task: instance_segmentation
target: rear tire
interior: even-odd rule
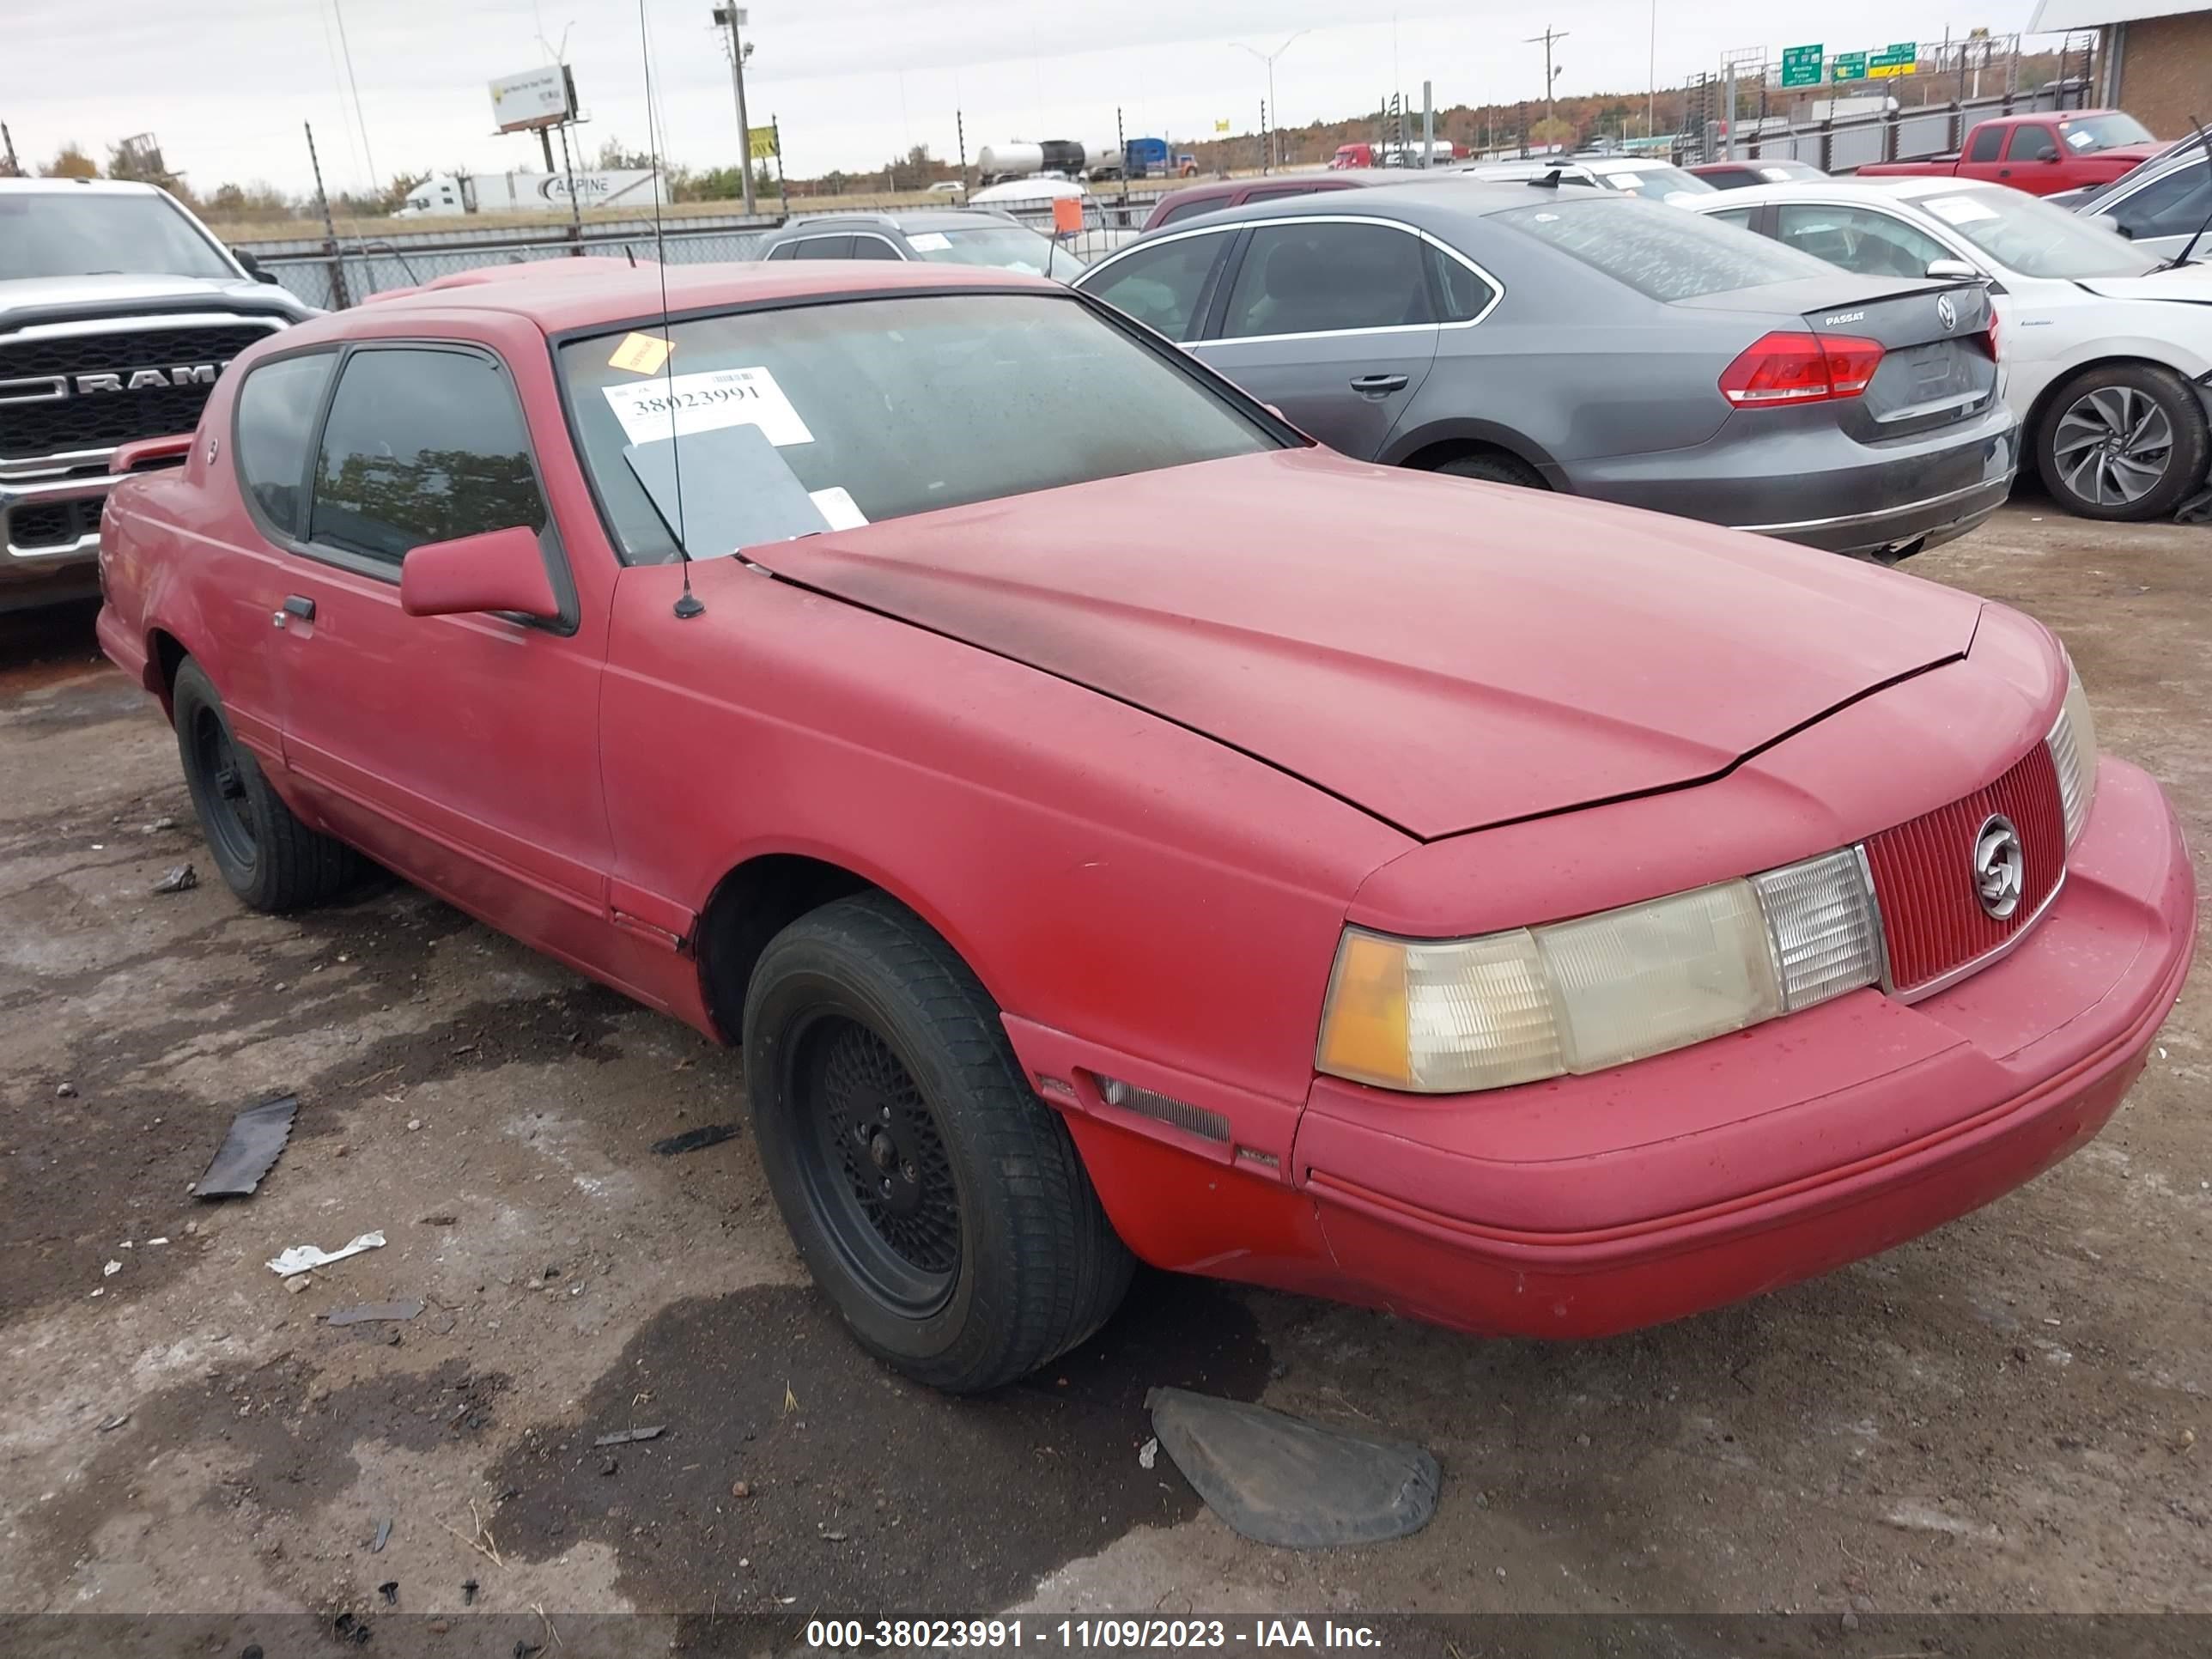
[[[1516,457],[1498,451],[1485,451],[1456,457],[1439,464],[1432,470],[1440,474],[1540,489],[1549,489],[1540,474]]]
[[[188,658],[179,665],[173,685],[171,704],[182,765],[198,817],[216,868],[235,895],[252,909],[273,914],[307,908],[337,896],[360,876],[362,861],[351,848],[302,824],[271,787],[252,754],[234,740],[218,692],[195,661]]]
[[[2075,515],[2109,521],[2143,521],[2167,517],[2203,481],[2212,437],[2203,405],[2188,383],[2172,371],[2148,363],[2094,367],[2069,380],[2050,398],[2035,437],[2038,469],[2046,489],[2058,505]]]
[[[1017,1379],[1094,1334],[1121,1301],[1134,1264],[1105,1217],[1064,1123],[1029,1087],[990,996],[950,946],[912,912],[878,892],[840,900],[798,919],[769,944],[750,981],[744,1018],[745,1079],[764,1171],[802,1258],[858,1341],[876,1357],[915,1380],[957,1394],[988,1389]]]

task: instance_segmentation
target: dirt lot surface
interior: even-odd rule
[[[496,1611],[642,1611],[1338,1610],[2212,1610],[2212,1334],[2206,1288],[2212,1265],[2212,994],[2200,969],[2120,1116],[2091,1148],[2021,1192],[1904,1249],[1788,1292],[1649,1334],[1573,1347],[1474,1340],[1290,1297],[1150,1277],[1101,1337],[1033,1382],[984,1401],[954,1403],[894,1379],[850,1347],[803,1280],[744,1132],[699,1152],[656,1155],[664,1136],[745,1120],[732,1059],[392,881],[298,921],[252,916],[214,878],[159,713],[94,655],[82,607],[0,629],[0,1612],[374,1610],[387,1583],[406,1612]],[[2096,702],[2103,743],[2164,780],[2203,855],[2212,846],[2212,535],[2198,528],[2091,526],[2028,503],[1913,570],[2024,606],[2069,640]],[[1168,1464],[1140,1469],[1146,1389],[1174,1382],[1425,1443],[1445,1470],[1435,1523],[1395,1545],[1299,1557],[1243,1543],[1203,1509]],[[257,1196],[216,1205],[189,1195],[237,1108],[286,1091],[301,1103],[289,1146]],[[375,1229],[387,1243],[289,1287],[264,1262],[289,1244],[336,1245]],[[414,1320],[333,1327],[334,1310],[421,1297]],[[157,897],[156,879],[189,860],[200,884]],[[599,1436],[653,1425],[660,1437],[602,1449]]]

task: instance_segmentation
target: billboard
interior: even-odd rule
[[[574,118],[573,83],[565,65],[553,64],[494,80],[489,85],[497,131],[504,133],[556,125]]]

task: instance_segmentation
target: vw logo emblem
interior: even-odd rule
[[[2016,912],[2024,893],[2024,850],[2016,828],[2006,817],[1997,813],[1987,818],[1976,836],[1973,855],[1973,874],[1980,905],[1990,918],[2002,921],[2008,919]]]
[[[1948,295],[1938,295],[1936,307],[1937,318],[1947,334],[1956,327],[1957,315],[1955,305]]]

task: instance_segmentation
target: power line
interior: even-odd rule
[[[372,190],[380,189],[384,182],[382,176],[375,168],[343,17],[340,0],[331,0],[332,11],[336,20],[340,46],[355,109],[356,119],[360,130],[363,155],[368,169]]]

